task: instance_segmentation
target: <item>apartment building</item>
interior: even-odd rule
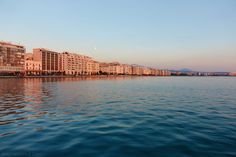
[[[160,70],[160,72],[159,76],[170,76],[171,74],[171,72],[167,70]]]
[[[142,67],[142,75],[148,76],[151,75],[151,69],[146,67]]]
[[[153,76],[157,76],[157,74],[158,70],[156,69],[151,68],[150,71],[151,69],[151,75]]]
[[[142,67],[137,65],[133,65],[132,68],[132,75],[142,75],[143,71]]]
[[[109,63],[103,63],[105,62],[99,64],[99,73],[104,74],[109,74],[110,73],[109,68]]]
[[[99,73],[99,63],[96,61],[95,61],[90,57],[74,53],[67,52],[63,52],[60,56],[61,59],[59,59],[61,64],[61,69],[64,73],[66,75],[94,75]]]
[[[91,74],[94,75],[99,74],[99,62],[95,61],[92,61],[92,70]]]
[[[111,63],[110,68],[110,73],[116,75],[120,75],[124,74],[124,70],[122,65],[118,63]]]
[[[35,61],[33,58],[33,54],[31,53],[26,53],[25,56],[25,74],[28,75],[41,75],[42,71],[42,63],[39,61]]]
[[[0,73],[23,73],[24,71],[24,66],[25,62],[24,58],[25,52],[25,47],[21,45],[18,45],[6,42],[0,42]]]
[[[114,75],[120,75],[124,74],[124,66],[117,62],[114,62],[110,63],[101,63],[100,66],[100,71],[103,73]]]
[[[91,75],[92,71],[92,58],[87,56],[82,55],[82,75]]]
[[[33,60],[41,62],[42,68],[42,74],[59,74],[61,73],[60,64],[60,54],[57,52],[56,52],[42,48],[35,48],[37,49],[33,49]]]
[[[127,64],[123,64],[122,67],[123,65],[123,74],[128,75],[132,75],[132,66]]]
[[[63,52],[60,56],[61,59],[58,60],[61,60],[61,71],[65,72],[64,73],[64,74],[69,75],[81,75],[82,73],[82,64],[83,56],[78,54],[67,52]]]
[[[236,76],[236,72],[232,72],[228,74],[231,76]]]

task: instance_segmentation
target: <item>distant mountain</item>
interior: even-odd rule
[[[176,71],[185,72],[192,72],[192,70],[187,68],[183,68]]]
[[[183,69],[173,70],[169,70],[172,72],[180,72],[184,73],[189,72],[194,72],[190,69],[186,68],[181,68]]]

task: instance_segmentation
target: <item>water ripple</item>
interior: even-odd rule
[[[229,156],[236,156],[235,146],[236,142],[236,78],[213,77],[209,78],[175,77],[158,78],[152,77],[116,77],[112,78],[70,78],[14,79],[0,79],[0,157],[23,156],[92,156],[99,156],[103,157],[110,156],[124,157],[153,156],[160,156],[164,157],[173,156],[181,157],[198,156],[216,157]]]

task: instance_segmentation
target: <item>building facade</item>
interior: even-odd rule
[[[92,58],[87,56],[83,56],[82,63],[82,75],[91,75],[92,71]]]
[[[25,74],[28,75],[41,75],[42,71],[42,65],[40,61],[35,61],[33,58],[33,54],[31,53],[26,53],[25,56]]]
[[[76,75],[95,75],[99,74],[116,75],[130,75],[161,76],[169,76],[171,75],[170,71],[166,70],[161,70],[153,68],[143,67],[145,66],[136,65],[120,64],[119,62],[105,63],[100,63],[92,59],[91,57],[74,53],[66,52],[60,53],[43,48],[39,48],[33,49],[33,53],[25,53],[25,47],[23,46],[5,42],[0,42],[0,75],[4,75],[6,73],[20,74],[35,75]],[[235,76],[235,73],[230,74]]]
[[[112,62],[114,63],[101,63],[100,65],[100,69],[101,73],[109,74],[114,75],[123,75],[124,73],[124,66],[121,64],[117,62]]]
[[[231,76],[236,76],[236,72],[232,72],[228,74]]]
[[[92,70],[91,74],[94,75],[100,74],[99,73],[99,69],[100,71],[99,66],[99,62],[95,61],[92,61]]]
[[[81,75],[82,73],[82,62],[83,56],[82,56],[78,54],[67,52],[62,52],[64,53],[60,54],[61,58],[61,69],[64,73],[66,75]]]
[[[95,61],[90,57],[74,53],[66,52],[62,52],[64,53],[60,54],[61,58],[61,69],[64,73],[66,75],[94,75],[99,73],[99,63],[96,61]]]
[[[41,62],[42,68],[42,74],[44,75],[59,74],[61,73],[60,64],[60,54],[57,52],[56,52],[42,48],[35,48],[37,49],[33,49],[33,60]]]
[[[0,72],[6,73],[10,72],[11,73],[23,73],[24,71],[24,66],[25,62],[24,58],[25,52],[25,47],[21,45],[18,45],[10,43],[4,42],[0,42]]]
[[[41,75],[42,71],[42,65],[40,61],[29,60],[25,60],[25,71],[26,75]]]
[[[122,67],[123,65],[123,74],[126,75],[132,75],[132,66],[127,64],[123,64]]]
[[[142,67],[142,75],[148,76],[151,75],[151,69],[146,67]]]
[[[143,69],[142,71],[142,67],[137,65],[133,65],[132,68],[132,75],[142,75]]]
[[[105,62],[99,64],[99,73],[102,74],[109,74],[109,63],[103,63]]]
[[[168,70],[160,70],[159,75],[160,76],[171,76],[171,72]]]

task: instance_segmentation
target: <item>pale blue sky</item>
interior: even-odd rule
[[[154,67],[173,69],[190,68],[194,70],[213,71],[236,71],[236,0],[0,0],[0,40],[9,41],[16,43],[20,43],[26,46],[28,52],[32,52],[32,48],[39,47],[43,47],[58,51],[66,50],[91,56],[100,61],[119,61],[123,63],[134,63]]]

